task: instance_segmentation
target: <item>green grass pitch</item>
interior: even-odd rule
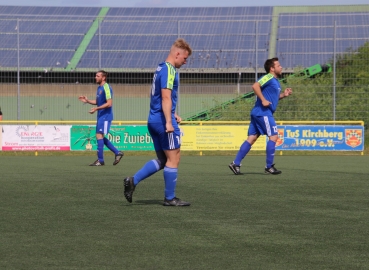
[[[234,176],[227,166],[233,159],[229,156],[182,156],[177,187],[177,196],[192,203],[190,207],[163,207],[163,173],[159,172],[144,181],[136,188],[131,205],[123,197],[123,177],[133,175],[151,156],[125,156],[117,166],[112,166],[113,156],[106,156],[106,167],[91,167],[86,165],[95,160],[95,156],[0,156],[0,226],[1,230],[0,269],[369,269],[369,175],[369,156],[276,156],[276,167],[284,172],[280,175],[275,176],[263,174],[265,156],[249,156],[243,160],[242,175]]]

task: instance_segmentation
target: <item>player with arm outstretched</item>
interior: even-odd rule
[[[96,73],[95,77],[96,83],[100,86],[98,86],[95,100],[90,100],[85,96],[80,96],[79,99],[81,101],[92,105],[96,105],[96,107],[92,107],[89,112],[91,114],[97,113],[96,135],[97,143],[97,153],[98,159],[94,162],[89,165],[91,166],[101,166],[105,165],[103,149],[105,144],[115,155],[115,159],[112,165],[115,165],[119,163],[124,154],[123,152],[119,150],[104,136],[109,133],[110,128],[113,117],[113,92],[111,87],[106,81],[108,73],[103,70],[101,70]]]

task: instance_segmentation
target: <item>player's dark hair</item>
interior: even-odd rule
[[[264,68],[267,73],[269,73],[271,68],[274,67],[274,63],[279,60],[278,59],[277,57],[274,58],[268,59],[265,61]]]
[[[101,73],[103,77],[105,77],[106,80],[108,75],[108,74],[109,73],[103,70],[100,70],[96,73]]]

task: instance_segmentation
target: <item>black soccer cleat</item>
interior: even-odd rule
[[[235,175],[239,175],[241,173],[240,170],[240,166],[242,165],[237,165],[233,162],[228,165],[231,170]]]
[[[275,164],[271,164],[273,165],[269,168],[265,168],[265,173],[271,174],[275,175],[280,174],[283,172],[279,170],[274,167]]]
[[[124,155],[124,154],[121,150],[116,156],[115,154],[115,159],[113,163],[113,165],[117,165],[120,161]]]
[[[163,206],[189,206],[192,205],[188,202],[183,201],[178,198],[177,199],[176,197],[171,200],[164,199]]]
[[[134,178],[132,177],[128,177],[124,179],[124,195],[126,199],[129,203],[132,203],[132,199],[133,193],[135,189],[134,182]]]
[[[103,162],[101,162],[97,159],[96,161],[88,165],[91,166],[103,166],[106,164]]]

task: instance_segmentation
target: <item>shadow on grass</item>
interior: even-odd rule
[[[270,175],[263,172],[259,173],[261,172],[247,172],[241,173],[243,172],[239,173],[238,175],[235,175],[231,173],[228,174],[230,175],[234,175],[236,177],[242,175]]]
[[[161,205],[163,204],[163,200],[136,200],[138,201],[134,201],[131,203],[124,204],[124,206],[142,205]]]

